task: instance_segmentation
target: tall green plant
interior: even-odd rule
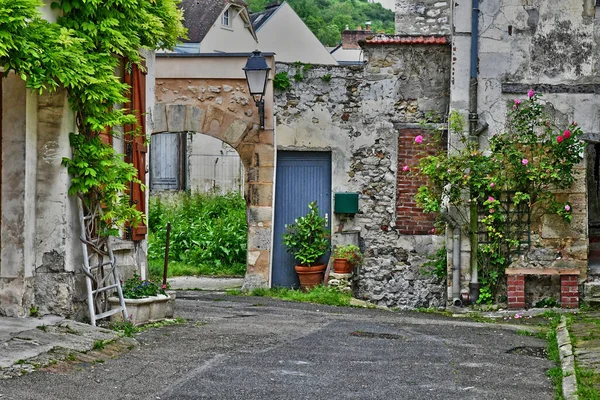
[[[166,224],[171,221],[171,228],[169,260],[180,262],[193,266],[201,265],[217,274],[224,269],[243,275],[246,267],[247,241],[246,205],[239,193],[232,192],[225,195],[184,193],[164,199],[159,197],[151,198],[149,212],[149,261],[163,261],[166,236]]]

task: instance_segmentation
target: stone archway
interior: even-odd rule
[[[274,165],[275,157],[273,129],[260,130],[259,126],[246,118],[241,118],[233,112],[209,105],[205,108],[188,104],[156,103],[153,115],[154,125],[152,133],[173,132],[197,132],[217,138],[233,147],[239,155],[245,167],[244,194],[247,206],[248,238],[247,269],[243,289],[252,289],[258,287],[268,287],[270,283],[270,275],[273,203],[274,175]]]

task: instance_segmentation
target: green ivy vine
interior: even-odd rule
[[[134,64],[145,69],[139,50],[171,49],[186,33],[182,23],[182,12],[176,7],[180,0],[59,0],[51,2],[51,7],[59,16],[56,23],[44,20],[38,9],[44,4],[39,0],[0,0],[0,64],[4,69],[4,76],[13,71],[26,82],[27,87],[40,93],[57,91],[61,87],[67,90],[70,107],[76,115],[77,131],[70,135],[73,157],[62,159],[72,178],[71,194],[77,194],[89,208],[100,201],[104,214],[104,234],[112,234],[126,222],[136,225],[143,217],[128,201],[125,195],[126,184],[135,177],[135,169],[99,138],[101,132],[119,136],[119,129],[136,123],[135,116],[117,105],[126,103],[129,86],[121,81],[117,73],[124,62],[129,70]]]

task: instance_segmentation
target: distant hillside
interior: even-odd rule
[[[342,30],[348,25],[352,29],[361,26],[364,30],[366,21],[371,21],[371,29],[375,32],[383,31],[390,34],[394,34],[394,12],[384,8],[378,3],[371,3],[366,0],[287,0],[289,4],[324,45],[334,46],[340,43]],[[249,7],[252,12],[263,10],[265,5],[273,0],[249,0]]]

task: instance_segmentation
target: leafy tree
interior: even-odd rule
[[[287,0],[289,4],[323,44],[331,46],[338,44],[343,30],[347,24],[351,30],[359,26],[365,27],[365,21],[371,21],[373,32],[383,31],[389,34],[394,33],[394,13],[384,8],[378,3],[371,3],[366,0]],[[256,12],[263,10],[268,0],[249,0],[249,7],[251,11]]]

